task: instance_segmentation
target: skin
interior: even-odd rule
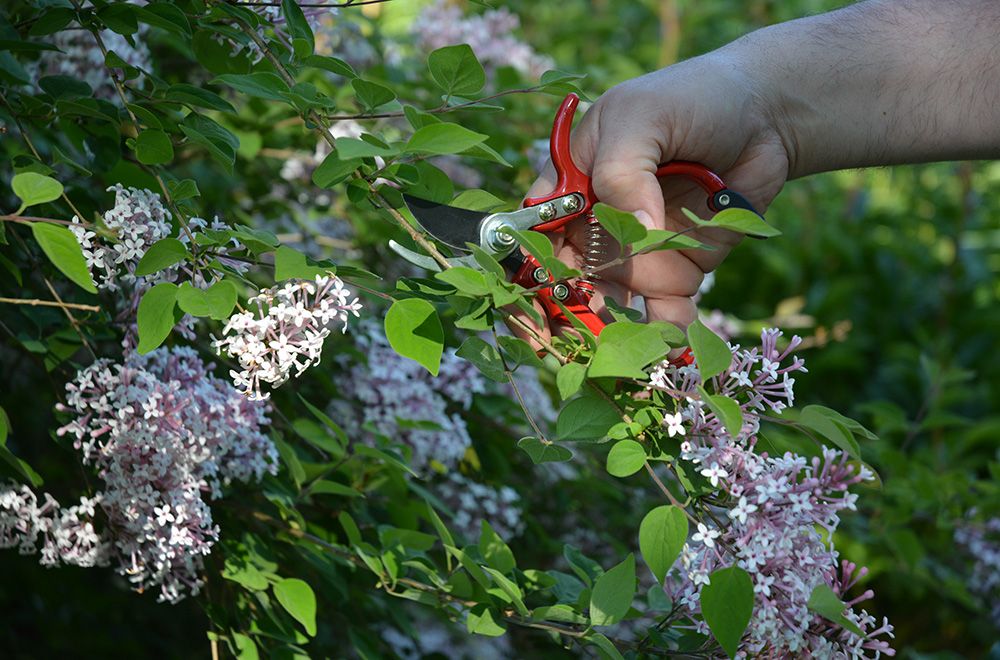
[[[836,169],[951,160],[1000,158],[1000,3],[995,0],[870,0],[837,11],[763,28],[713,52],[619,84],[606,92],[589,109],[572,133],[571,148],[577,166],[591,175],[599,200],[634,213],[648,228],[685,229],[691,224],[677,210],[685,206],[709,217],[703,193],[680,181],[658,181],[653,173],[659,163],[684,159],[705,164],[763,213],[787,180]],[[700,229],[690,235],[717,248],[713,251],[670,251],[643,255],[602,274],[592,306],[600,312],[606,294],[625,304],[634,296],[643,296],[649,320],[664,320],[685,326],[697,316],[692,300],[705,274],[717,267],[740,239],[729,231]],[[584,223],[578,222],[557,239],[557,254],[570,265],[579,266],[586,239]],[[556,174],[549,163],[527,196],[542,195],[552,189]],[[546,339],[556,328],[535,328]]]

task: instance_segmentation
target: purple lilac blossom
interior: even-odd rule
[[[73,438],[73,447],[81,452],[84,464],[94,467],[105,484],[96,497],[67,512],[69,527],[81,511],[91,518],[96,503],[107,522],[100,542],[138,592],[158,587],[161,601],[176,602],[188,595],[197,595],[202,585],[203,560],[219,537],[219,527],[213,523],[208,501],[222,497],[222,488],[235,481],[254,482],[278,470],[276,447],[261,429],[269,423],[267,405],[249,401],[226,382],[214,376],[192,348],[178,347],[170,349],[161,348],[143,357],[132,352],[120,365],[104,358],[79,372],[75,380],[67,384],[67,404],[56,407],[74,418],[57,432]],[[54,545],[60,561],[79,564],[77,547]],[[44,506],[29,525],[23,522],[21,531],[44,528]],[[31,499],[15,508],[31,513]],[[43,547],[42,564],[55,562]]]
[[[457,471],[452,471],[436,484],[435,491],[454,513],[454,517],[448,521],[449,527],[457,531],[468,541],[472,542],[480,537],[481,523],[484,519],[502,539],[509,540],[521,534],[524,526],[519,506],[520,498],[515,490],[507,486],[497,488],[471,480]]]
[[[46,38],[60,51],[43,51],[38,61],[26,67],[32,80],[37,80],[42,76],[63,75],[88,84],[97,98],[119,103],[120,99],[105,63],[105,57],[92,33],[88,30],[82,29],[64,29]],[[144,38],[148,28],[140,24],[139,31],[135,36],[133,45],[123,36],[108,29],[98,32],[107,50],[114,53],[128,65],[146,71],[151,70],[151,55]]]
[[[650,388],[665,392],[676,404],[676,412],[664,416],[669,435],[682,440],[680,456],[686,470],[699,473],[731,503],[717,511],[718,524],[699,523],[665,585],[670,596],[692,614],[698,613],[700,591],[715,570],[735,564],[747,571],[753,580],[756,603],[743,648],[748,652],[777,657],[875,657],[895,654],[884,636],[892,638],[892,626],[853,606],[874,596],[870,590],[850,601],[845,592],[868,572],[840,559],[831,541],[843,511],[854,510],[857,496],[848,492],[849,486],[874,478],[871,472],[839,451],[823,447],[822,456],[809,459],[789,452],[778,458],[755,452],[761,414],[782,411],[794,403],[792,373],[805,371],[803,360],[791,354],[802,340],[795,336],[783,350],[778,349],[780,330],[763,330],[761,346],[747,349],[732,345],[732,366],[713,379],[714,391],[737,400],[743,413],[743,425],[738,435],[729,435],[720,419],[704,404],[696,389],[703,384],[697,365],[674,367],[665,362],[653,371]],[[810,611],[806,605],[814,588],[825,584],[848,603],[847,617],[865,632],[860,637]],[[708,633],[704,623],[695,624],[699,632]]]
[[[356,348],[366,359],[356,360],[344,353],[338,358],[347,371],[339,385],[341,397],[331,404],[331,415],[343,424],[349,435],[372,445],[376,440],[366,428],[407,447],[411,452],[410,464],[417,472],[424,472],[433,460],[450,470],[458,465],[471,445],[468,428],[460,413],[470,408],[474,394],[486,391],[485,381],[473,365],[457,357],[453,349],[445,350],[438,375],[434,378],[418,363],[398,355],[390,346],[379,323],[367,321],[360,323],[355,334]]]
[[[554,66],[552,59],[536,53],[532,47],[517,38],[515,34],[520,28],[520,19],[507,8],[489,9],[480,14],[464,16],[461,7],[444,0],[438,0],[422,10],[412,25],[411,30],[419,47],[427,52],[446,46],[465,43],[471,47],[489,75],[499,67],[510,66],[527,76],[537,77]]]

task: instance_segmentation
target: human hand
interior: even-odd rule
[[[674,159],[700,162],[721,176],[729,188],[745,196],[760,212],[768,206],[789,175],[789,157],[776,120],[752,81],[721,55],[710,54],[617,85],[597,100],[571,134],[571,151],[578,168],[591,175],[596,196],[604,203],[634,213],[649,229],[690,230],[691,222],[679,211],[682,206],[704,215],[709,213],[704,192],[685,179],[656,179],[657,165]],[[699,250],[661,251],[638,256],[600,272],[592,307],[601,314],[605,295],[626,306],[634,295],[644,297],[648,320],[664,320],[686,327],[697,315],[692,299],[706,273],[716,268],[740,237],[729,231],[698,228],[688,234],[716,248],[712,251]],[[567,227],[565,234],[554,234],[556,254],[569,265],[580,268],[587,241],[587,222],[581,219]],[[555,173],[550,162],[528,192],[529,197],[547,193],[554,187]],[[517,316],[547,339],[559,327],[537,328],[523,312]]]

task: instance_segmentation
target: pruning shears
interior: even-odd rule
[[[570,132],[579,97],[571,92],[563,101],[556,113],[550,138],[550,156],[557,175],[556,186],[547,194],[526,199],[517,211],[489,213],[458,208],[403,194],[404,201],[418,223],[427,233],[462,256],[449,259],[454,265],[474,265],[470,245],[476,245],[499,261],[512,274],[509,280],[527,288],[537,287],[537,296],[549,320],[564,326],[572,325],[565,311],[570,312],[595,335],[599,335],[606,324],[589,306],[594,289],[593,279],[585,265],[582,276],[574,282],[553,281],[550,273],[532,256],[521,252],[517,239],[507,231],[561,232],[572,221],[583,218],[589,223],[591,243],[585,251],[585,261],[594,252],[600,251],[601,228],[592,211],[598,200],[593,188],[591,178],[576,166],[570,153]],[[656,177],[683,177],[697,184],[707,195],[707,205],[714,213],[729,208],[742,208],[757,213],[744,197],[728,188],[721,178],[703,165],[685,161],[671,161],[658,167]],[[439,265],[432,259],[390,240],[390,248],[415,265],[440,271]]]

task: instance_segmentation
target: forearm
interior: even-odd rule
[[[1000,158],[1000,0],[871,0],[834,12],[777,25],[757,31],[717,52],[750,78],[766,112],[771,113],[790,155],[789,179],[834,169],[945,160]]]

